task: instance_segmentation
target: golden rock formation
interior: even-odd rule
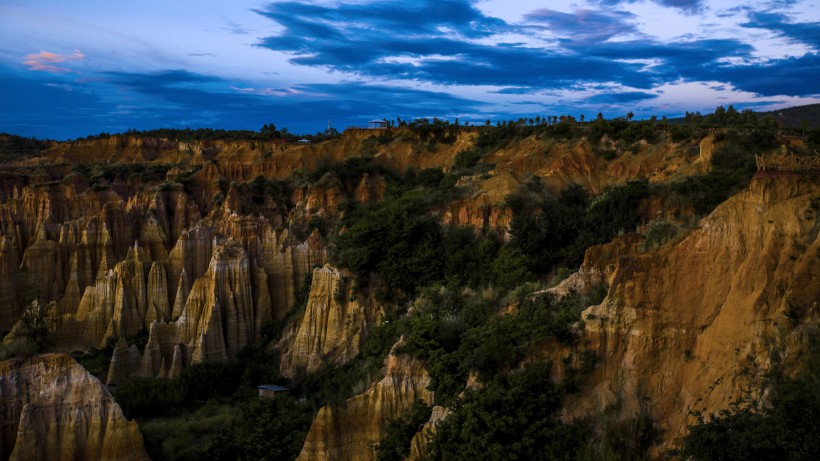
[[[281,370],[284,376],[293,376],[299,371],[313,372],[324,363],[344,363],[356,355],[371,326],[375,324],[378,314],[370,301],[350,300],[352,288],[348,282],[350,277],[327,265],[325,267],[314,269],[310,293],[304,314],[283,336],[280,345],[282,351]]]
[[[642,255],[629,254],[618,258],[610,277],[611,288],[604,302],[583,312],[586,325],[583,339],[593,345],[602,361],[592,378],[592,385],[568,406],[574,414],[595,413],[619,403],[625,413],[637,413],[643,400],[650,402],[652,415],[664,432],[664,447],[676,447],[691,421],[690,410],[709,414],[727,408],[747,390],[760,389],[751,381],[769,368],[770,342],[780,343],[790,321],[784,313],[795,306],[808,312],[817,311],[820,294],[820,241],[817,230],[820,226],[820,183],[795,176],[755,179],[748,190],[734,196],[701,221],[699,226],[681,241]],[[607,252],[600,247],[590,250],[609,262],[618,251]],[[593,253],[588,253],[587,266],[595,265]]]
[[[394,419],[412,406],[413,402],[419,399],[429,404],[434,401],[434,393],[427,389],[430,379],[428,374],[419,361],[406,356],[390,355],[386,361],[386,376],[372,386],[365,392],[350,399],[342,406],[322,406],[313,422],[307,436],[302,450],[297,460],[301,461],[338,460],[372,461],[377,458],[373,447],[380,439],[382,430],[388,422]]]
[[[103,385],[68,355],[48,354],[24,359],[19,358],[0,362],[0,404],[3,408],[0,425],[0,455],[3,459],[32,461],[61,460],[118,460],[135,461],[148,460],[137,423],[126,420],[117,404]]]

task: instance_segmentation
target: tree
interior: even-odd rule
[[[35,298],[24,308],[20,321],[21,335],[27,340],[34,344],[42,351],[48,343],[49,328],[48,319],[48,306]]]
[[[634,113],[631,111],[627,113],[627,120],[630,121],[631,121],[634,116]]]
[[[265,124],[260,130],[260,134],[264,137],[271,140],[274,139],[278,139],[280,136],[279,130],[278,132],[274,124]]]

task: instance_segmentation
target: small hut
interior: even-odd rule
[[[257,386],[259,398],[271,398],[275,397],[279,393],[289,391],[289,389],[285,387],[281,386],[268,384],[269,385],[263,385]]]
[[[389,122],[385,119],[375,119],[377,120],[372,120],[368,122],[368,129],[387,129],[389,125]]]

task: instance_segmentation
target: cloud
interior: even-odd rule
[[[497,43],[489,39],[496,34],[522,32],[526,27],[509,25],[499,20],[483,16],[467,2],[425,2],[418,3],[391,3],[343,4],[331,7],[290,2],[273,4],[259,13],[279,23],[284,29],[280,34],[262,39],[259,46],[291,54],[290,62],[299,65],[317,67],[379,79],[396,79],[426,81],[446,85],[483,85],[561,87],[572,81],[617,78],[630,78],[637,85],[647,86],[652,84],[650,76],[634,75],[645,66],[633,63],[603,60],[591,55],[547,50],[520,43]],[[615,24],[629,15],[596,13],[596,20]],[[545,18],[549,13],[543,9],[538,15]],[[551,20],[561,19],[552,14]]]
[[[675,8],[687,13],[692,14],[699,12],[703,9],[703,0],[651,0],[655,3],[666,7]],[[600,0],[594,3],[604,6],[614,6],[626,3],[634,3],[641,0]]]
[[[239,87],[231,85],[231,89],[243,94],[249,94],[267,96],[292,96],[301,94],[301,91],[291,88],[271,88]]]
[[[53,73],[76,73],[76,71],[57,65],[58,63],[62,63],[74,61],[81,61],[85,59],[85,55],[79,50],[74,50],[72,54],[68,55],[60,54],[44,51],[38,53],[25,55],[23,64],[28,66],[30,70],[41,71]]]
[[[586,103],[594,105],[618,105],[626,103],[631,103],[653,99],[657,97],[657,94],[645,92],[625,91],[627,92],[608,92],[595,95],[585,99]]]
[[[817,77],[820,73],[820,55],[813,53],[798,57],[794,57],[768,62],[764,64],[751,66],[717,66],[709,69],[702,75],[718,81],[731,82],[738,88],[764,95],[813,96],[820,94],[820,81]]]
[[[250,35],[251,31],[248,30],[241,25],[235,22],[225,18],[225,25],[219,29],[230,34],[237,35]]]
[[[549,31],[560,35],[569,41],[584,44],[602,42],[619,35],[633,34],[636,28],[631,24],[637,17],[633,14],[628,12],[611,10],[603,11],[584,9],[577,10],[572,13],[565,13],[549,9],[538,9],[524,16],[526,21],[546,24]]]
[[[696,12],[702,8],[702,0],[654,0],[659,4],[669,7],[675,8],[692,13]]]
[[[446,116],[463,113],[480,113],[485,104],[446,93],[385,85],[370,85],[348,82],[298,85],[282,88],[263,87],[183,70],[139,73],[105,72],[95,79],[82,82],[74,80],[70,86],[23,76],[0,66],[0,78],[5,83],[0,88],[0,99],[8,110],[0,114],[0,130],[28,136],[46,136],[61,139],[105,132],[120,132],[130,129],[205,127],[231,129],[255,129],[272,122],[293,132],[310,133],[322,128],[316,125],[330,119],[340,129],[350,125],[361,125],[374,118],[400,116],[407,119],[426,116]]]
[[[556,90],[583,83],[620,83],[639,90],[649,90],[672,80],[702,81],[725,78],[736,86],[770,94],[783,94],[785,88],[776,88],[776,80],[764,76],[773,73],[784,78],[789,85],[785,92],[794,95],[815,95],[817,69],[813,67],[811,55],[801,59],[762,60],[757,57],[755,45],[736,39],[686,39],[664,42],[637,34],[633,25],[640,19],[631,12],[582,9],[568,13],[543,8],[527,13],[522,24],[509,24],[483,15],[466,2],[450,1],[438,11],[428,2],[417,4],[375,2],[324,6],[294,2],[276,3],[258,12],[283,26],[280,34],[262,39],[259,46],[290,54],[292,64],[351,74],[377,81],[409,81],[413,85],[423,82],[446,87],[464,85],[505,87],[500,94],[532,93],[544,90]],[[758,17],[756,23],[788,32],[812,41],[820,29],[789,23],[780,15]],[[557,47],[541,43],[505,43],[496,39],[523,32],[548,32],[561,37]],[[678,8],[695,7],[699,2],[665,2]],[[421,7],[430,7],[427,20],[418,20]]]
[[[784,14],[767,12],[757,12],[755,13],[750,13],[748,22],[741,24],[742,27],[767,29],[776,32],[778,36],[784,37],[794,42],[801,43],[811,46],[817,51],[820,46],[820,22],[792,22],[789,17]]]

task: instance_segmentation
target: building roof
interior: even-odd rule
[[[261,385],[256,387],[259,389],[275,392],[284,391],[289,391],[289,389],[285,387],[277,385],[272,385],[268,384],[270,385]]]
[[[389,122],[385,119],[374,119],[367,123],[386,123]]]

